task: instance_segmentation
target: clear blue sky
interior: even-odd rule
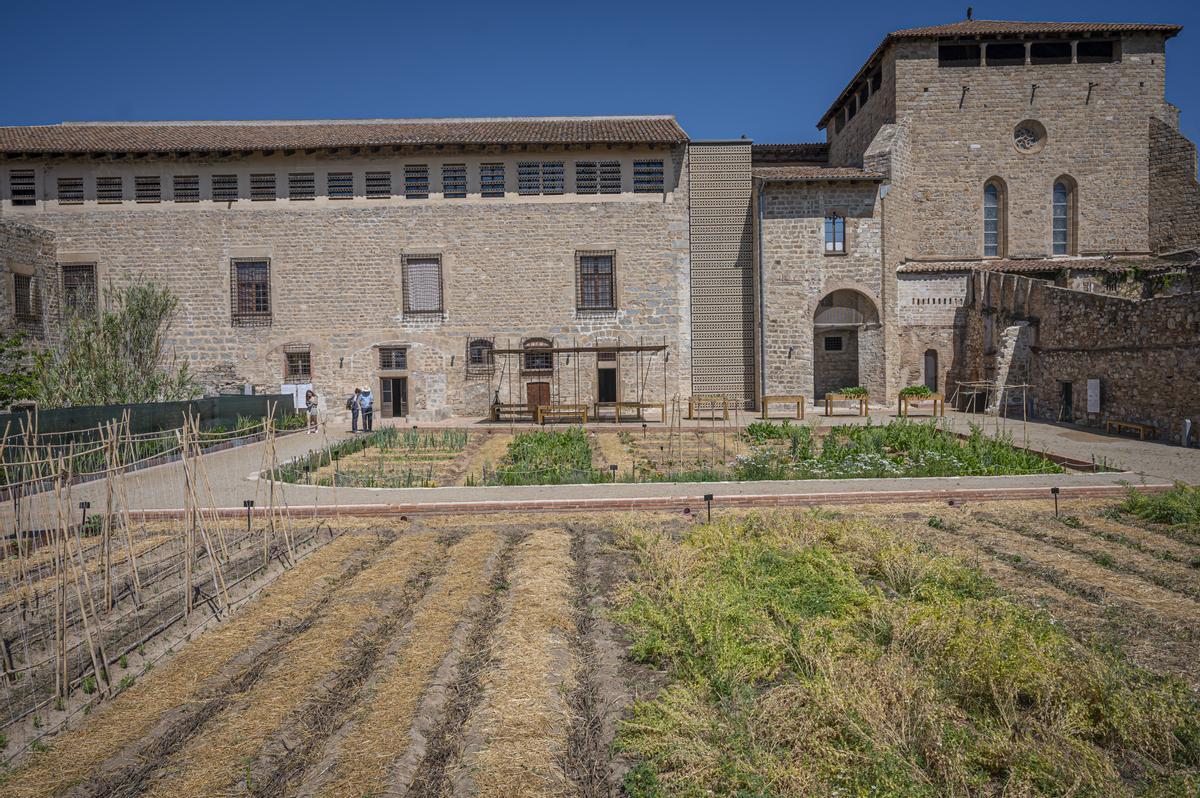
[[[888,30],[963,19],[969,0],[905,3],[876,0],[813,3],[797,2],[571,2],[482,3],[342,0],[159,2],[2,0],[5,66],[0,96],[0,124],[37,124],[70,120],[347,118],[674,113],[692,138],[750,137],[761,142],[817,141],[816,120]],[[1141,4],[1099,0],[976,2],[975,18],[1182,23],[1186,30],[1168,44],[1168,99],[1183,109],[1183,131],[1197,141],[1200,127],[1200,2],[1175,0]]]

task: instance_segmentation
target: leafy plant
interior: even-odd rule
[[[82,679],[81,688],[85,694],[90,695],[95,693],[97,688],[95,677],[89,676]]]
[[[847,387],[843,387],[834,393],[851,398],[857,398],[866,397],[868,394],[866,387],[856,386],[851,386]]]
[[[927,386],[923,385],[907,386],[899,391],[900,398],[919,399],[928,398],[932,396],[934,392]]]
[[[39,378],[45,363],[45,355],[36,351],[29,346],[28,336],[20,332],[8,334],[0,333],[0,409],[4,409],[16,401],[36,399]]]

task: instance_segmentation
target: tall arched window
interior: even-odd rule
[[[1075,183],[1069,176],[1062,176],[1055,181],[1052,192],[1052,253],[1056,255],[1067,255],[1076,253],[1075,236]]]
[[[1002,257],[1005,253],[1006,219],[1006,192],[1003,182],[996,177],[985,183],[983,201],[983,256],[988,257]]]

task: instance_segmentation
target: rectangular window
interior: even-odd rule
[[[365,184],[366,198],[391,198],[391,171],[366,172]]]
[[[981,62],[981,49],[979,44],[940,44],[938,50],[938,67],[978,67]]]
[[[97,305],[97,290],[95,264],[72,264],[61,266],[64,310],[70,313],[93,313]]]
[[[17,321],[33,322],[40,320],[40,303],[37,296],[34,278],[33,275],[13,274],[14,286],[14,316]]]
[[[578,293],[577,300],[577,310],[615,310],[614,251],[605,252],[576,252]]]
[[[199,176],[195,175],[188,175],[182,176],[178,175],[173,177],[173,197],[175,202],[198,202],[200,198]]]
[[[98,203],[119,203],[124,200],[123,189],[123,178],[119,176],[104,176],[96,178],[96,191]]]
[[[986,60],[988,66],[1016,66],[1025,64],[1026,49],[1024,43],[989,43],[986,48]]]
[[[465,164],[442,164],[443,198],[465,198],[467,194],[467,170]]]
[[[844,347],[844,340],[842,336],[826,336],[824,339],[824,351],[830,352],[837,351],[843,351]]]
[[[273,201],[277,198],[276,191],[276,175],[272,173],[262,173],[260,174],[251,174],[250,179],[251,184],[250,189],[252,201]]]
[[[232,202],[238,200],[239,187],[238,184],[238,177],[235,173],[234,175],[213,175],[211,179],[212,199],[215,202]]]
[[[619,161],[578,161],[576,165],[576,193],[583,194],[613,194],[620,193],[621,187],[621,169]]]
[[[1035,65],[1054,64],[1070,64],[1072,59],[1072,47],[1070,42],[1032,42],[1030,49],[1030,62]]]
[[[481,196],[487,198],[505,197],[505,165],[501,163],[485,163],[480,165]]]
[[[57,181],[57,190],[58,204],[62,205],[75,204],[82,204],[84,201],[84,187],[82,178],[74,177],[60,177]]]
[[[327,176],[327,190],[329,199],[353,199],[353,173],[329,173]]]
[[[34,169],[26,170],[10,170],[9,175],[9,183],[12,206],[36,206],[36,186]]]
[[[662,193],[664,189],[664,162],[660,160],[643,160],[634,162],[633,180],[635,193]]]
[[[468,358],[467,362],[469,371],[477,371],[489,369],[494,366],[494,343],[488,339],[470,339],[468,343],[467,352]]]
[[[551,162],[518,162],[518,193],[522,195],[555,195],[564,193],[564,162],[559,161]]]
[[[403,258],[402,274],[403,292],[403,314],[440,314],[443,309],[441,255],[410,255]]]
[[[1095,41],[1086,40],[1077,42],[1076,49],[1077,63],[1111,63],[1118,60],[1116,44],[1112,41]]]
[[[406,164],[405,169],[405,199],[426,199],[429,195],[429,173],[427,164]]]
[[[284,382],[288,384],[303,384],[312,382],[311,353],[310,348],[306,346],[287,346],[285,350],[285,365]]]
[[[379,368],[382,370],[407,370],[407,349],[402,347],[381,347],[379,350]]]
[[[140,203],[157,203],[161,201],[161,180],[160,176],[154,175],[148,176],[135,176],[135,200]]]
[[[1070,193],[1065,183],[1060,181],[1055,183],[1052,194],[1052,252],[1056,255],[1066,255],[1070,252],[1069,234]]]
[[[874,94],[881,90],[882,82],[882,75],[881,71],[875,71],[870,78],[870,89],[872,94]]]
[[[856,93],[857,95],[859,108],[865,106],[870,96],[870,91],[867,84],[863,84],[858,89]]]
[[[313,200],[315,197],[315,177],[314,173],[308,172],[306,173],[289,173],[288,178],[288,194],[289,200]]]
[[[844,254],[846,250],[845,229],[845,219],[841,216],[834,214],[825,218],[824,223],[825,254]]]
[[[269,261],[233,261],[231,278],[232,298],[232,321],[234,326],[265,326],[271,323],[271,314]]]
[[[524,352],[522,358],[523,372],[554,372],[554,354],[550,350],[552,346],[550,341],[543,339],[534,339],[524,344]]]

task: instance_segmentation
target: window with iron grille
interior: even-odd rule
[[[274,201],[276,198],[276,175],[272,173],[263,173],[261,174],[251,174],[250,179],[250,191],[252,201]]]
[[[391,171],[366,172],[366,198],[391,198]]]
[[[235,173],[234,175],[213,175],[211,179],[212,197],[213,201],[218,202],[230,202],[238,200],[239,187],[238,186],[238,177]]]
[[[175,202],[198,202],[200,198],[199,176],[195,175],[176,175],[173,179],[173,198]]]
[[[611,251],[576,252],[578,294],[577,299],[577,310],[615,310],[614,262],[615,253]]]
[[[467,360],[468,370],[475,371],[490,369],[494,367],[494,343],[488,339],[470,339],[467,345]]]
[[[480,165],[481,196],[485,198],[505,197],[505,165],[501,163],[485,163]]]
[[[580,194],[609,194],[620,193],[621,187],[621,169],[619,161],[581,161],[576,163],[576,192]]]
[[[424,199],[429,197],[429,177],[428,164],[407,164],[405,168],[405,199]]]
[[[34,169],[26,170],[10,170],[9,175],[9,182],[11,201],[13,206],[36,206],[36,186]]]
[[[284,382],[290,384],[303,384],[312,382],[311,353],[310,348],[305,345],[290,345],[285,347]]]
[[[119,203],[124,200],[123,189],[123,178],[120,176],[102,176],[96,178],[96,189],[97,201],[101,203]]]
[[[37,295],[35,281],[33,275],[14,274],[14,316],[17,321],[34,322],[40,320],[40,303]]]
[[[149,176],[135,176],[135,200],[140,203],[157,203],[161,201],[161,180],[160,176],[154,175]]]
[[[441,255],[404,255],[402,271],[404,314],[408,315],[423,314],[439,314],[443,311]]]
[[[379,352],[379,368],[382,370],[407,370],[407,349],[402,347],[380,347]]]
[[[518,162],[518,193],[522,195],[551,195],[562,194],[564,190],[564,162],[560,161],[552,162]]]
[[[824,351],[830,352],[839,351],[843,351],[844,347],[844,340],[842,336],[826,336],[824,339]]]
[[[97,289],[95,264],[68,264],[61,267],[62,277],[63,307],[66,312],[82,314],[94,312],[97,305]]]
[[[268,261],[232,261],[231,289],[232,293],[232,319],[234,326],[265,326],[271,324],[270,277]]]
[[[288,178],[288,194],[289,200],[313,200],[315,197],[315,175],[311,172],[305,173],[289,173]]]
[[[442,164],[443,198],[467,198],[467,170],[465,164]]]
[[[634,161],[634,171],[633,176],[635,193],[660,193],[664,191],[664,162],[659,160]]]
[[[329,173],[327,176],[327,192],[330,199],[349,199],[353,198],[353,173]]]
[[[84,187],[82,178],[74,177],[60,177],[57,181],[57,190],[58,204],[62,205],[73,204],[82,204],[84,201]]]
[[[524,352],[522,356],[522,371],[527,372],[552,372],[554,367],[553,354],[550,350],[553,346],[550,340],[542,338],[533,338],[524,342],[523,346]]]

